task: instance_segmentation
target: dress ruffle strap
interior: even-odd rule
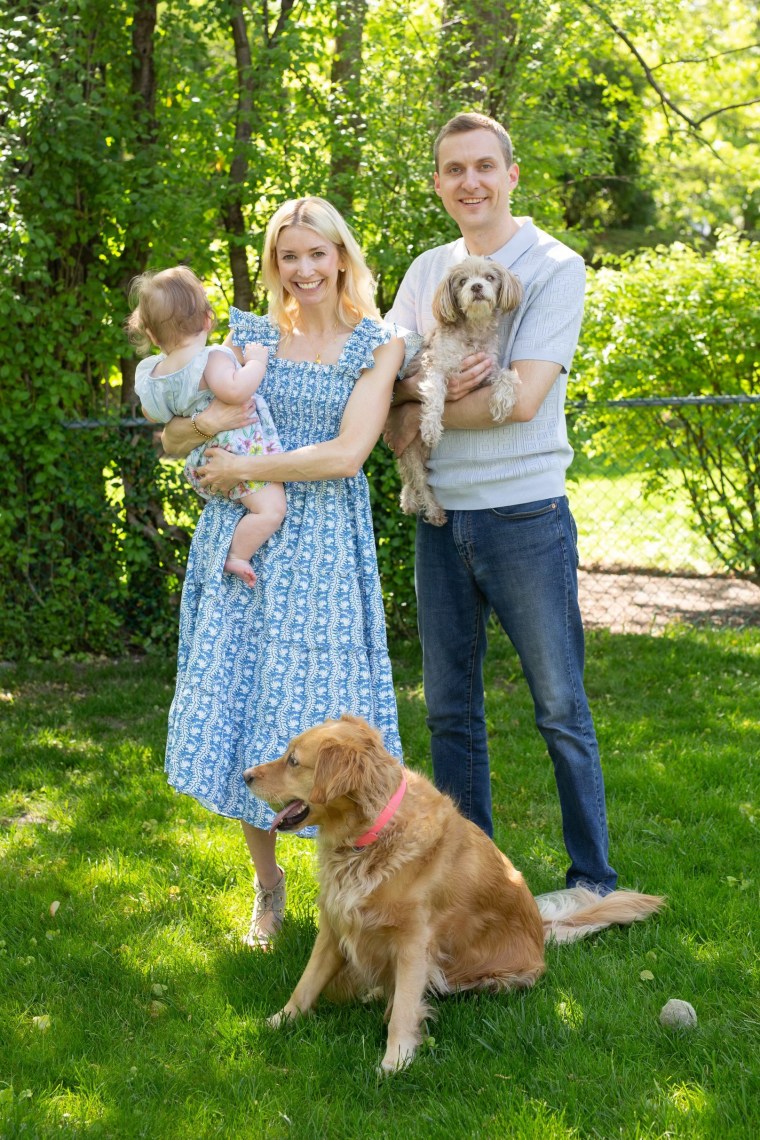
[[[347,342],[339,362],[341,369],[358,375],[360,371],[373,368],[375,363],[373,354],[375,349],[391,340],[395,334],[390,327],[381,322],[368,318],[363,318],[352,333]]]
[[[261,344],[271,349],[276,349],[280,337],[279,330],[272,325],[268,317],[242,311],[233,306],[229,311],[229,321],[233,344],[239,347],[243,347],[248,343],[254,343]]]

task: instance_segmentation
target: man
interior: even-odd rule
[[[490,414],[487,379],[495,363],[482,354],[468,357],[450,381],[443,438],[429,459],[430,484],[449,518],[442,528],[417,520],[416,581],[424,681],[435,781],[486,834],[493,835],[483,678],[487,618],[494,611],[518,653],[534,702],[536,721],[553,762],[562,813],[564,841],[571,860],[565,883],[609,892],[618,878],[609,864],[604,787],[594,727],[583,684],[584,638],[577,594],[576,530],[565,494],[565,471],[571,460],[564,413],[567,380],[582,320],[585,268],[581,257],[522,217],[512,216],[509,199],[520,177],[507,131],[495,121],[479,114],[461,114],[445,124],[436,140],[434,186],[445,208],[461,229],[461,239],[423,253],[409,268],[387,319],[424,335],[434,326],[430,302],[446,270],[470,254],[492,257],[520,277],[525,294],[520,307],[503,321],[502,358],[520,377],[517,403],[507,423],[495,426]],[[397,455],[416,433],[420,419],[416,376],[400,381],[384,436]]]

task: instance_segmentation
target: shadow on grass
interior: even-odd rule
[[[161,767],[172,672],[168,665],[43,666],[5,673],[0,775],[2,952],[0,956],[0,1134],[46,1134],[62,1129],[119,1137],[228,1135],[381,1136],[626,1134],[633,1119],[650,1135],[736,1133],[758,1121],[751,938],[757,903],[757,773],[747,759],[760,753],[756,713],[760,664],[758,637],[732,632],[645,637],[590,636],[588,682],[605,764],[614,858],[624,884],[669,894],[670,908],[660,919],[574,946],[548,949],[549,974],[528,994],[435,1001],[436,1016],[413,1070],[383,1083],[374,1074],[385,1044],[381,1005],[319,1006],[315,1016],[280,1033],[267,1028],[265,1018],[284,1004],[308,958],[315,933],[313,855],[306,841],[284,842],[281,848],[292,888],[288,919],[276,954],[254,954],[239,946],[251,903],[251,872],[237,825],[212,816],[166,787]],[[553,778],[514,653],[502,635],[492,632],[486,675],[498,841],[538,892],[561,884],[565,863]],[[394,650],[403,738],[410,763],[428,761],[418,647],[412,642]],[[656,1019],[662,1003],[675,995],[698,1008],[699,1029],[690,1035],[666,1034]]]

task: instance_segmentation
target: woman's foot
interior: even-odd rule
[[[257,578],[250,563],[244,559],[228,556],[225,562],[224,569],[227,572],[241,579],[245,585],[251,588],[256,584]]]
[[[278,867],[280,878],[273,888],[265,889],[261,884],[256,874],[254,881],[254,905],[249,930],[242,940],[245,945],[267,951],[271,946],[272,941],[280,931],[284,917],[286,902],[286,888],[284,871]]]

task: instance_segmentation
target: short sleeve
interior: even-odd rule
[[[159,423],[166,423],[173,417],[173,413],[167,402],[165,393],[161,384],[151,378],[151,374],[159,359],[164,358],[154,355],[140,361],[137,366],[135,377],[135,391],[146,414],[153,421]]]
[[[364,318],[356,328],[346,345],[343,356],[343,365],[357,376],[362,371],[374,367],[375,362],[373,353],[377,348],[393,339],[398,335],[394,328],[380,321]]]
[[[424,344],[424,337],[417,332],[400,326],[396,324],[391,324],[394,336],[404,341],[404,359],[401,367],[399,371],[399,376],[403,378],[411,361],[420,351]]]
[[[569,371],[577,344],[583,315],[585,280],[585,265],[581,257],[572,257],[554,266],[551,273],[528,287],[525,308],[509,352],[510,361],[534,359],[553,362],[562,366],[565,372]]]
[[[279,331],[271,322],[268,317],[242,311],[232,306],[229,312],[229,325],[233,345],[243,348],[247,343],[257,343],[271,349],[276,349],[280,336]]]
[[[392,306],[386,316],[386,321],[417,332],[418,328],[416,285],[418,273],[419,257],[412,264],[407,271],[400,285]]]

